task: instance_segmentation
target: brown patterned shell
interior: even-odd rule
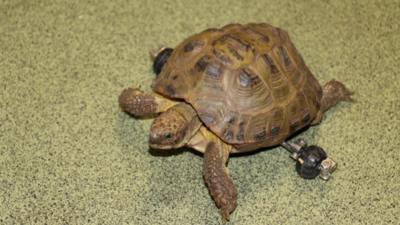
[[[321,86],[309,70],[285,31],[267,24],[231,24],[219,29],[209,29],[188,38],[175,48],[159,76],[153,83],[154,91],[171,98],[182,99],[189,103],[195,108],[204,124],[226,142],[234,145],[240,151],[246,151],[279,144],[295,132],[311,123],[319,111],[322,94]]]

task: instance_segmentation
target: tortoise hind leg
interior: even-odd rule
[[[314,119],[313,124],[317,124],[321,122],[323,115],[323,113],[331,108],[341,101],[353,102],[352,96],[353,92],[348,89],[344,84],[340,82],[335,80],[331,80],[324,85],[323,90],[323,95],[321,101],[321,106],[320,111],[317,116],[315,120]]]
[[[219,209],[220,207],[220,212],[224,220],[229,220],[230,213],[234,211],[237,205],[237,193],[236,189],[227,169],[226,164],[228,160],[229,154],[231,147],[224,143],[220,140],[216,139],[216,140],[209,143],[206,148],[204,155],[203,174],[205,182],[206,183],[210,193],[216,204]]]
[[[122,91],[119,97],[119,104],[122,109],[123,110],[131,115],[139,117],[144,116],[148,116],[165,111],[179,102],[172,101],[168,99],[154,93],[143,93],[140,89],[136,88],[127,88]]]
[[[340,82],[335,80],[330,81],[324,85],[323,90],[323,95],[321,103],[321,110],[324,112],[334,106],[340,101],[346,101],[351,102],[353,101],[352,96],[353,92],[347,89],[344,84]]]

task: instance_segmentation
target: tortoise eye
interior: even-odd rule
[[[157,76],[160,73],[163,67],[172,53],[173,51],[173,49],[171,48],[166,48],[160,52],[156,57],[154,60],[153,66],[153,70],[156,74]]]
[[[163,136],[167,139],[171,139],[173,135],[171,133],[167,133]]]

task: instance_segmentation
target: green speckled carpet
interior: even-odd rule
[[[321,83],[336,78],[355,91],[356,104],[342,103],[328,113],[322,124],[301,134],[308,142],[322,146],[338,161],[339,167],[330,181],[304,180],[295,173],[294,164],[286,151],[279,147],[247,156],[234,157],[230,160],[229,167],[239,193],[238,207],[231,217],[230,224],[398,224],[400,220],[400,152],[400,115],[400,1],[234,1],[122,1],[32,1],[10,0],[0,2],[0,224],[219,224],[220,217],[202,180],[202,156],[189,151],[176,151],[169,155],[155,154],[148,149],[147,138],[150,120],[136,120],[121,112],[116,99],[123,88],[129,86],[140,86],[147,91],[153,78],[148,51],[161,45],[176,46],[184,37],[209,27],[218,27],[231,22],[267,22],[287,30],[309,66]]]

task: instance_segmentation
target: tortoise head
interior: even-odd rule
[[[151,148],[164,149],[178,148],[186,145],[193,136],[201,126],[201,122],[196,112],[189,104],[183,103],[179,103],[161,114],[154,120],[151,126],[150,133],[149,143]]]
[[[162,149],[166,149],[177,148],[181,147],[186,144],[188,138],[187,136],[188,122],[180,113],[175,110],[168,110],[163,113],[154,120],[151,126],[150,131],[149,144],[151,148]]]
[[[151,55],[154,61],[153,64],[153,71],[157,74],[155,75],[159,75],[163,67],[171,55],[174,49],[170,48],[163,47],[159,49],[152,52],[151,51]]]

